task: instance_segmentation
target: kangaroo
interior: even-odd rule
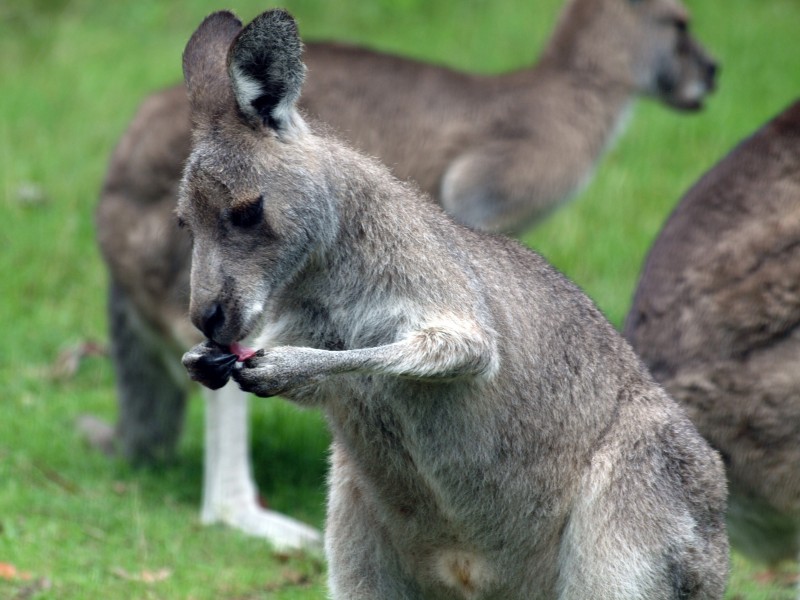
[[[411,185],[399,182],[382,166],[308,124],[296,109],[305,72],[295,20],[284,10],[270,10],[245,27],[229,12],[214,13],[199,26],[184,51],[184,72],[194,124],[192,150],[184,171],[177,211],[179,221],[193,236],[190,309],[191,321],[209,338],[184,354],[183,362],[193,379],[217,388],[229,373],[244,391],[265,397],[276,395],[323,410],[333,434],[326,545],[333,599],[675,599],[722,598],[726,579],[725,486],[722,462],[589,299],[541,257],[508,238],[487,235],[459,226]],[[261,350],[241,353],[251,342]]]
[[[685,406],[698,429],[723,456],[730,484],[729,524],[732,543],[744,553],[769,563],[800,557],[800,325],[800,102],[795,103],[744,141],[696,183],[681,200],[651,248],[625,326],[625,334],[666,390]]]
[[[536,66],[496,76],[471,75],[351,47],[309,44],[306,60],[309,66],[308,90],[300,106],[332,126],[357,147],[382,159],[400,178],[414,180],[457,220],[471,227],[493,232],[520,233],[574,194],[589,181],[596,163],[622,130],[632,101],[639,95],[650,96],[678,110],[697,110],[715,86],[717,64],[688,32],[689,14],[678,0],[573,0],[569,2],[554,33]]]
[[[636,93],[649,94],[678,109],[698,109],[713,86],[716,65],[688,32],[688,14],[678,2],[662,0],[574,0],[569,3],[541,60],[533,68],[499,76],[477,76],[343,45],[307,44],[305,58],[311,76],[300,104],[368,153],[383,158],[400,177],[415,179],[428,192],[441,195],[444,207],[462,221],[490,229],[518,229],[578,187],[605,146]],[[188,382],[178,363],[181,353],[202,339],[187,318],[191,242],[185,231],[178,230],[172,218],[180,174],[190,149],[190,116],[185,87],[180,86],[147,97],[112,155],[96,216],[99,244],[110,271],[109,322],[120,409],[115,429],[90,417],[80,423],[94,444],[110,451],[116,449],[136,463],[172,457],[182,424]],[[275,528],[258,506],[249,466],[246,399],[220,401],[220,394],[236,395],[226,388],[207,395],[204,491],[201,518],[206,523],[222,521],[259,536]],[[488,216],[479,224],[456,209],[458,204]]]

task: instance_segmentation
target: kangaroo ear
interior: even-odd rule
[[[226,60],[231,44],[242,29],[242,24],[232,12],[222,11],[208,16],[201,24],[189,40],[183,54],[183,66],[184,76],[192,109],[195,112],[207,114],[216,110],[228,100],[232,106],[233,102],[226,67]]]
[[[242,30],[231,48],[228,60],[228,69],[234,94],[240,111],[249,122],[266,126],[279,131],[284,129],[291,123],[295,103],[299,97],[305,74],[305,67],[301,59],[302,47],[296,22],[286,10],[274,9],[261,14]]]

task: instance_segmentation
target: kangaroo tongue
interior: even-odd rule
[[[237,356],[238,361],[242,362],[246,360],[256,354],[256,350],[249,348],[243,346],[237,342],[235,342],[230,344],[230,351]]]

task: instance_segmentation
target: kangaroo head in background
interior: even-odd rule
[[[678,110],[696,110],[701,108],[705,97],[715,89],[718,66],[716,62],[690,32],[690,13],[679,0],[574,0],[562,16],[561,26],[550,49],[551,54],[560,54],[561,58],[580,57],[580,61],[588,60],[590,64],[579,65],[588,73],[598,70],[605,71],[604,75],[619,78],[621,82]]]

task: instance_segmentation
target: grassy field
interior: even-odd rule
[[[92,0],[31,0],[0,3],[0,196],[4,226],[0,231],[0,380],[4,392],[0,401],[0,598],[126,598],[323,599],[325,566],[318,557],[275,555],[262,543],[221,528],[202,528],[198,523],[202,452],[202,404],[192,402],[178,463],[155,470],[136,470],[88,451],[73,430],[74,419],[85,411],[114,417],[114,388],[109,363],[103,355],[86,357],[73,375],[58,368],[57,358],[89,340],[106,341],[104,312],[105,276],[94,241],[92,213],[109,152],[145,93],[180,79],[180,54],[190,33],[208,12],[229,6],[247,20],[268,6],[251,0],[176,2],[149,0],[121,3]],[[723,63],[719,91],[702,114],[683,117],[646,101],[638,104],[626,134],[601,165],[596,179],[578,199],[524,239],[585,288],[616,325],[623,320],[645,251],[674,204],[691,183],[743,137],[793,100],[800,90],[800,53],[797,44],[800,4],[795,0],[728,0],[724,3],[692,1],[696,33]],[[298,17],[304,37],[346,39],[475,71],[495,72],[531,63],[554,23],[560,0],[443,0],[293,1],[285,4]],[[253,428],[256,475],[272,506],[321,526],[323,518],[327,433],[320,417],[275,400],[256,403]],[[778,579],[762,576],[762,568],[735,556],[728,599],[792,599],[791,570]]]

